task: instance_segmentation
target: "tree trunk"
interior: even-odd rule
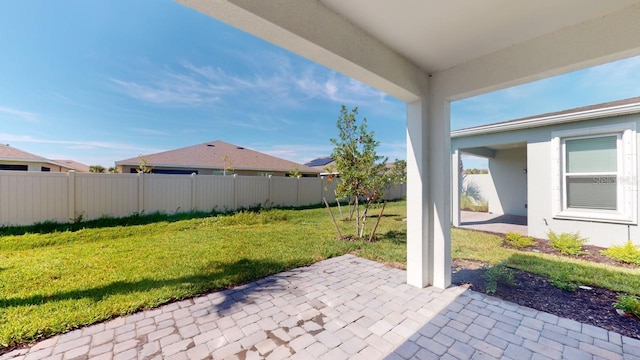
[[[377,219],[371,234],[368,241],[371,242],[372,242],[376,231],[383,214],[387,202],[386,199],[383,203],[380,213]]]
[[[357,238],[359,231],[359,224],[360,220],[359,211],[359,203],[357,195],[354,202],[355,206],[356,219],[355,224],[355,232],[354,234]]]

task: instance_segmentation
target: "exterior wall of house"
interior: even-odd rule
[[[51,172],[64,172],[69,170],[57,165],[52,164],[44,162],[36,162],[14,161],[4,160],[0,161],[0,165],[20,165],[27,166],[27,171],[32,172],[41,172],[43,167],[49,168]]]
[[[557,233],[578,231],[584,237],[588,239],[589,244],[607,247],[613,245],[623,245],[629,238],[640,245],[640,230],[637,218],[633,224],[612,223],[600,220],[571,220],[554,218],[552,191],[554,185],[551,141],[553,132],[602,126],[607,126],[623,123],[635,123],[637,143],[640,144],[640,114],[635,114],[601,119],[587,120],[536,128],[511,131],[507,132],[452,138],[452,150],[477,147],[526,143],[526,166],[520,167],[519,172],[522,177],[522,169],[527,168],[528,234],[538,238],[546,238],[550,229]],[[495,159],[490,159],[492,179],[497,180],[498,173],[494,169],[498,161],[503,158],[498,150]],[[638,174],[628,180],[636,189],[638,186]],[[514,173],[518,162],[513,162]],[[640,162],[635,167],[640,170]]]
[[[523,170],[527,168],[527,151],[526,147],[518,147],[516,148],[496,151],[496,158],[488,160],[489,171],[493,184],[493,189],[495,196],[494,201],[489,202],[489,211],[496,214],[507,214],[523,216],[527,216],[527,175]]]

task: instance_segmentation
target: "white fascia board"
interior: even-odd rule
[[[594,109],[564,114],[548,116],[537,117],[529,119],[504,123],[488,124],[490,125],[452,131],[450,136],[453,138],[502,132],[532,128],[588,120],[640,113],[640,103],[635,103],[599,109]]]

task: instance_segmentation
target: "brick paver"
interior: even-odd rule
[[[432,288],[418,289],[405,284],[406,272],[350,255],[346,255],[268,277],[236,288],[178,302],[80,329],[1,355],[0,360],[55,359],[215,359],[391,359],[430,358],[469,359],[508,358],[519,359],[583,359],[587,358],[630,359],[640,357],[640,341],[593,326],[562,318],[458,287],[441,290]]]

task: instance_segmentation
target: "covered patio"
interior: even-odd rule
[[[503,0],[489,0],[470,2],[403,1],[398,3],[378,0],[289,0],[267,1],[241,0],[177,0],[183,4],[365,83],[406,102],[407,106],[408,236],[407,243],[407,283],[417,287],[434,286],[444,289],[451,284],[450,225],[460,222],[450,209],[458,200],[457,181],[453,185],[450,146],[450,102],[468,97],[640,54],[640,0],[581,0],[522,2]],[[458,164],[457,153],[452,162]]]

